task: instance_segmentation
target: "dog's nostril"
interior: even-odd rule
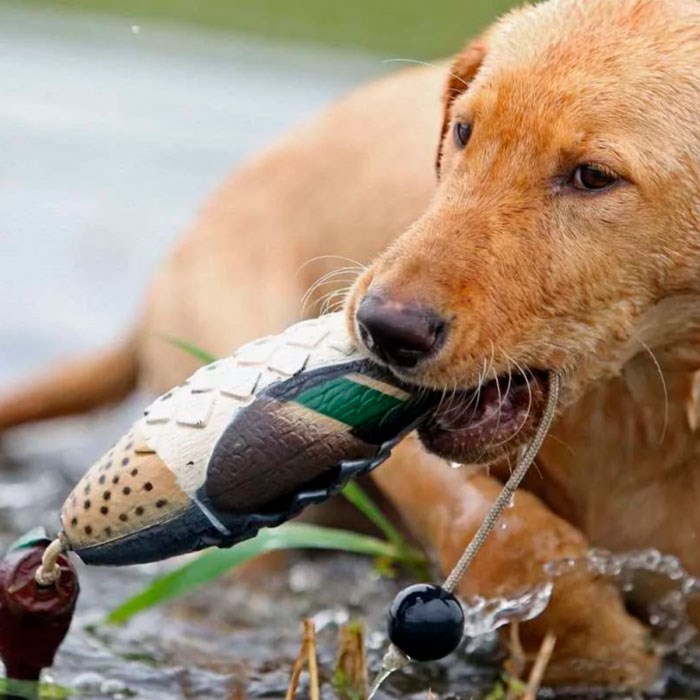
[[[412,367],[436,351],[443,341],[447,330],[447,323],[430,308],[414,303],[401,303],[385,299],[376,295],[368,295],[362,300],[356,315],[359,333],[362,341],[370,351],[389,363],[404,367]]]

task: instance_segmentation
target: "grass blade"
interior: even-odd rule
[[[347,531],[300,523],[291,523],[275,529],[262,530],[257,536],[230,549],[214,549],[206,551],[195,560],[156,580],[145,589],[112,612],[106,620],[110,623],[123,623],[137,613],[188,593],[199,586],[215,579],[231,569],[265,552],[287,549],[332,549],[378,557],[401,558],[401,553],[393,544],[371,537]]]
[[[218,357],[186,341],[167,335],[160,335],[159,337],[171,345],[180,349],[199,360],[205,365],[210,364],[218,360]]]
[[[369,519],[384,535],[388,541],[402,553],[407,553],[410,549],[409,544],[401,534],[381,511],[378,507],[356,482],[349,482],[344,488],[342,492],[343,496],[349,501]]]
[[[26,681],[19,681],[12,679],[0,678],[0,698],[11,697],[16,699],[31,700],[67,700],[72,697],[76,697],[82,694],[77,691],[54,684],[50,683],[38,683]]]

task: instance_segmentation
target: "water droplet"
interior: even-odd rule
[[[301,562],[292,566],[289,572],[289,584],[292,591],[296,593],[315,591],[321,588],[323,584],[323,580],[318,568],[306,562]]]
[[[366,646],[368,650],[376,651],[380,649],[384,644],[386,640],[386,635],[380,632],[375,630],[370,632],[366,635]]]
[[[368,700],[372,700],[383,683],[391,674],[401,669],[410,663],[409,659],[399,650],[395,646],[390,645],[382,660],[382,667],[372,683],[368,696]]]
[[[72,686],[82,691],[96,692],[100,691],[103,680],[102,676],[95,672],[86,672],[77,676],[72,682]]]
[[[348,623],[350,616],[348,609],[338,607],[320,611],[312,617],[315,626],[316,632],[319,632],[330,626],[331,627],[339,628],[343,625]]]
[[[141,29],[140,25],[133,25],[132,24],[131,29],[132,34],[138,35],[140,33]]]
[[[127,686],[121,681],[114,679],[108,679],[101,682],[100,692],[105,695],[116,695],[124,692],[127,690]]]

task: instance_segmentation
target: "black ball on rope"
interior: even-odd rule
[[[389,610],[388,635],[392,643],[396,647],[412,660],[421,662],[434,661],[445,657],[457,649],[464,635],[465,618],[462,606],[453,594],[438,586],[429,584],[416,584],[403,589],[395,598]]]

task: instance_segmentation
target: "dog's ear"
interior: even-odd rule
[[[469,44],[453,61],[449,68],[449,72],[443,94],[443,117],[436,159],[436,167],[439,178],[444,140],[449,127],[451,107],[456,98],[467,90],[470,84],[476,76],[487,52],[485,37],[482,36]]]

